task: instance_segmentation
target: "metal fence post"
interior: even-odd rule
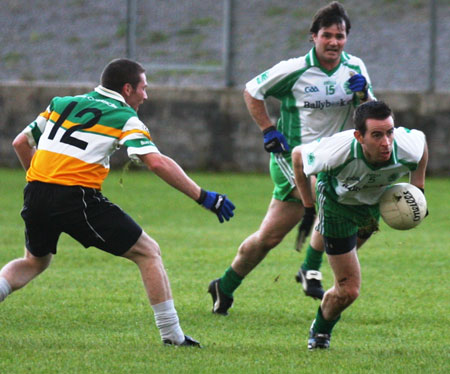
[[[223,47],[222,56],[224,75],[224,83],[225,87],[230,87],[233,85],[232,76],[232,61],[231,38],[232,12],[233,0],[224,0],[224,6],[223,29]]]
[[[137,11],[137,3],[136,5],[137,0],[127,0],[127,23],[126,27],[127,31],[126,50],[126,54],[127,58],[134,60],[136,57],[136,27],[137,21],[136,23]]]
[[[436,86],[435,88],[436,80],[436,39],[437,23],[437,19],[436,0],[430,0],[430,39],[429,62],[429,73],[428,92],[432,93],[435,92]]]

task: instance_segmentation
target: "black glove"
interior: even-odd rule
[[[302,220],[298,228],[298,232],[297,236],[295,249],[300,252],[305,241],[311,232],[316,216],[316,212],[315,207],[305,207],[305,212]]]
[[[429,214],[428,208],[427,206],[427,210],[424,218],[428,216]],[[425,196],[424,189],[423,188],[418,187],[421,191]]]

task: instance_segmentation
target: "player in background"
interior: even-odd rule
[[[120,146],[125,146],[131,159],[143,163],[160,178],[217,215],[220,221],[229,220],[233,215],[234,205],[223,195],[200,188],[182,169],[174,160],[160,153],[153,141],[148,130],[138,117],[137,110],[147,97],[147,82],[144,68],[137,62],[126,59],[116,59],[106,66],[101,77],[101,84],[93,91],[83,95],[53,98],[47,109],[42,113],[14,139],[13,144],[18,157],[26,171],[27,184],[24,191],[24,205],[21,214],[25,222],[26,245],[24,258],[14,260],[5,265],[0,272],[0,301],[4,300],[7,295],[23,287],[48,267],[56,250],[59,237],[62,232],[67,233],[87,248],[93,246],[114,255],[123,257],[136,263],[140,271],[162,340],[166,344],[201,347],[199,343],[182,332],[174,303],[169,282],[162,260],[159,245],[129,215],[102,195],[101,186],[109,171],[109,156]]]
[[[233,293],[239,286],[242,281],[287,234],[304,218],[299,228],[300,240],[309,234],[314,220],[314,211],[307,208],[305,214],[295,183],[291,165],[291,149],[298,145],[311,142],[321,137],[330,135],[351,127],[351,121],[353,108],[363,102],[370,100],[373,96],[367,71],[362,60],[346,53],[344,49],[351,26],[348,16],[342,5],[337,2],[333,2],[319,10],[314,17],[310,30],[314,47],[304,56],[283,61],[248,82],[244,91],[244,100],[252,117],[262,132],[265,150],[270,153],[270,173],[275,186],[268,210],[258,230],[243,241],[233,261],[222,276],[210,283],[208,290],[213,300],[213,312],[226,315],[234,300]],[[305,261],[299,273],[306,295],[322,299],[323,291],[319,269],[322,261],[323,242],[311,242],[307,250]],[[276,125],[271,121],[265,105],[265,99],[273,97],[281,102],[281,115]]]
[[[314,209],[314,199],[308,177],[312,175],[318,175],[316,186],[317,204],[319,211],[319,222],[312,234],[312,240],[323,240],[330,265],[334,275],[334,286],[325,293],[310,330],[308,349],[329,348],[332,329],[339,319],[341,314],[359,295],[361,280],[361,272],[356,250],[378,229],[379,216],[379,200],[386,188],[402,176],[410,173],[410,183],[424,191],[426,167],[429,158],[424,132],[399,127],[394,129],[394,118],[391,110],[385,103],[378,101],[371,101],[360,106],[356,109],[354,118],[355,130],[348,130],[311,143],[295,147],[292,155],[296,184],[305,207]],[[364,235],[358,235],[362,231]]]

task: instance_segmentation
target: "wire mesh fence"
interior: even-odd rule
[[[62,0],[55,2],[48,0],[23,1],[3,0],[0,4],[0,80],[91,81],[97,81],[104,65],[113,58],[129,56],[137,59],[147,67],[150,82],[154,84],[177,86],[231,86],[242,87],[248,80],[281,60],[306,54],[312,46],[309,40],[309,29],[312,17],[319,7],[325,5],[330,1],[278,0],[97,0]],[[375,0],[368,2],[353,0],[341,0],[353,23],[345,50],[362,58],[366,64],[376,90],[426,91],[432,89],[439,91],[450,91],[450,75],[447,68],[450,64],[450,2],[445,0]]]

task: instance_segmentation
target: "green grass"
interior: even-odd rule
[[[430,216],[416,229],[404,232],[395,231],[382,224],[382,228],[359,253],[363,277],[361,296],[343,315],[333,334],[330,351],[308,352],[306,348],[307,333],[319,303],[304,296],[293,278],[305,254],[293,251],[294,232],[290,234],[245,281],[235,294],[235,304],[227,318],[211,314],[211,302],[206,290],[209,281],[221,275],[233,258],[241,241],[258,227],[268,204],[272,187],[268,176],[256,174],[191,174],[205,188],[227,193],[237,207],[235,219],[221,226],[214,216],[181,194],[168,187],[155,176],[145,172],[128,172],[120,185],[121,172],[113,172],[104,184],[104,194],[132,215],[161,246],[183,330],[202,342],[204,350],[162,347],[136,266],[126,260],[114,257],[92,248],[85,249],[67,236],[61,236],[58,252],[49,269],[23,289],[9,296],[0,306],[0,373],[258,373],[449,373],[449,251],[450,247],[448,194],[450,179],[430,179],[426,187]],[[0,266],[23,253],[23,224],[20,217],[24,176],[22,171],[1,169],[0,205]],[[333,278],[327,263],[323,265],[324,285],[330,286]]]

